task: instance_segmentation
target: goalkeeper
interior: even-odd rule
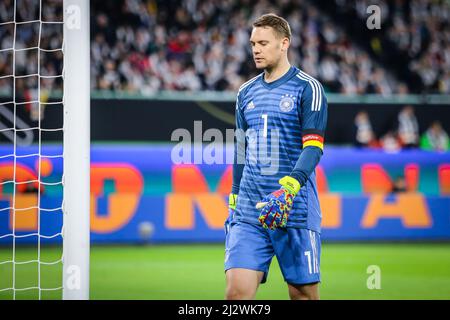
[[[286,20],[273,14],[260,16],[253,24],[250,42],[256,67],[264,72],[243,84],[239,90],[236,103],[236,127],[247,134],[235,143],[235,156],[232,191],[229,197],[229,216],[225,224],[226,240],[225,247],[226,299],[253,299],[260,283],[266,282],[271,260],[276,254],[291,299],[318,299],[320,278],[320,233],[321,215],[316,184],[315,169],[323,153],[323,140],[327,117],[327,103],[321,84],[316,80],[296,67],[290,65],[287,54],[291,37],[290,28]],[[262,146],[271,151],[272,163],[278,163],[278,170],[269,173],[267,162],[249,155],[256,148],[259,156]],[[256,141],[250,138],[249,131],[258,132]],[[278,143],[278,149],[269,146]]]

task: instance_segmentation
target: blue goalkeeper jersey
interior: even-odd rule
[[[279,179],[291,174],[303,150],[308,147],[323,149],[323,140],[327,119],[327,101],[321,85],[318,81],[297,68],[292,66],[286,74],[275,81],[268,83],[264,80],[263,73],[243,84],[238,93],[236,105],[236,128],[245,131],[245,163],[239,185],[239,191],[234,219],[244,221],[255,224],[259,224],[258,217],[261,212],[254,207],[264,196],[280,188]],[[288,219],[287,227],[304,228],[319,232],[322,218],[318,197],[315,169],[295,197],[293,206]]]

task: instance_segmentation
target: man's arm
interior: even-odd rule
[[[300,106],[300,112],[302,128],[302,134],[303,150],[290,176],[294,178],[299,182],[301,186],[305,185],[309,177],[315,169],[323,153],[324,135],[327,122],[327,101],[321,85],[316,81],[310,81],[303,91]]]
[[[239,192],[239,188],[245,164],[245,130],[247,129],[247,125],[243,113],[243,111],[240,107],[239,93],[236,103],[235,119],[236,125],[236,141],[234,145],[234,153],[233,172],[233,176],[232,189],[231,193],[237,195]]]

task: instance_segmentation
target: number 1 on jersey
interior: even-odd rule
[[[263,136],[263,137],[267,137],[267,126],[268,120],[267,122],[268,116],[267,114],[262,114],[261,116],[264,120]]]
[[[309,251],[305,251],[304,254],[307,258],[308,262],[308,266],[309,274],[312,274],[311,256],[311,252]]]

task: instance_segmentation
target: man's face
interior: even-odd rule
[[[253,57],[256,65],[256,69],[263,69],[270,68],[277,65],[283,54],[287,48],[289,44],[289,40],[286,38],[282,38],[276,35],[275,30],[271,27],[254,27],[251,34],[250,41],[252,48]]]

